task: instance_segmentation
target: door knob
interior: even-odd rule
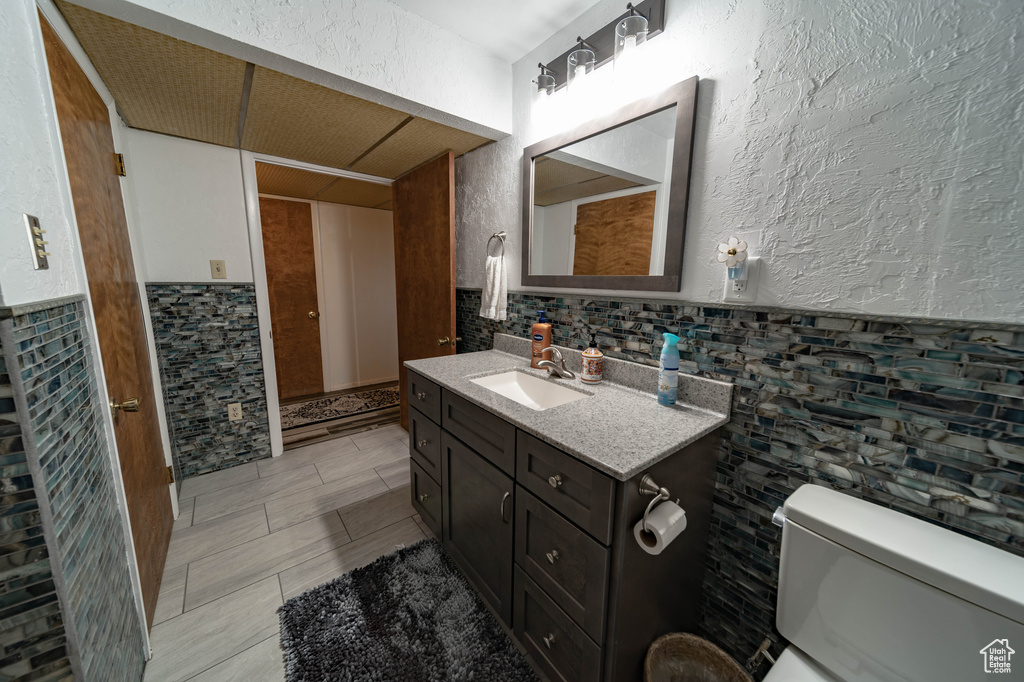
[[[137,397],[133,397],[121,403],[115,399],[111,399],[110,406],[113,415],[116,415],[118,411],[131,412],[140,412],[140,399]]]
[[[316,319],[320,316],[319,315],[317,311],[310,311],[307,316],[311,319]]]

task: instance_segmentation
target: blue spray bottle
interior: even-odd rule
[[[677,399],[678,375],[680,358],[678,348],[679,337],[670,333],[663,333],[664,343],[660,359],[658,391],[658,403],[662,405],[674,405]]]

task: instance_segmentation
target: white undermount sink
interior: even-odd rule
[[[588,397],[588,394],[558,384],[553,380],[547,380],[521,371],[510,371],[502,373],[471,379],[471,382],[486,388],[534,410],[544,410]]]

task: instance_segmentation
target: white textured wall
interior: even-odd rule
[[[146,282],[252,282],[253,278],[239,154],[237,150],[134,129],[124,129],[123,134],[128,180],[125,190],[134,213],[135,229],[140,237]],[[211,279],[210,259],[226,260],[227,280]]]
[[[330,391],[398,379],[399,364],[395,280],[393,212],[322,202],[313,204],[318,213],[323,286],[322,316],[326,324],[325,371],[325,390]]]
[[[0,303],[9,306],[84,292],[84,282],[77,268],[72,230],[73,218],[60,141],[35,3],[30,0],[4,0],[0,5],[0,107]],[[30,246],[23,218],[25,213],[39,217],[49,243],[50,265],[48,270],[34,270]]]
[[[486,135],[511,131],[510,65],[480,47],[385,0],[219,0],[210,3],[191,0],[76,0],[76,4],[200,45],[401,110]]]
[[[1021,103],[1024,99],[1023,13],[1019,1],[933,3],[929,0],[860,0],[824,6],[813,0],[787,2],[667,0],[667,31],[647,44],[663,56],[656,73],[664,86],[696,74],[701,77],[682,291],[664,297],[706,302],[721,301],[723,271],[713,258],[716,243],[733,234],[747,239],[764,265],[757,303],[838,311],[1018,322],[1024,320],[1024,193]],[[538,140],[529,112],[535,64],[563,51],[577,34],[587,35],[622,11],[618,0],[605,0],[514,65],[514,136],[464,156],[457,164],[458,285],[480,286],[485,238],[498,229],[508,230],[512,288],[519,287],[520,183],[522,147]]]

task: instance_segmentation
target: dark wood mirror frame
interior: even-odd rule
[[[615,289],[645,291],[680,291],[682,261],[689,188],[698,78],[694,76],[667,88],[660,93],[634,102],[611,113],[587,122],[574,129],[559,134],[525,148],[523,162],[523,199],[522,286],[588,289]],[[668,221],[663,275],[631,276],[555,275],[530,274],[530,264],[533,246],[534,160],[543,155],[672,107],[676,106],[675,134],[669,194]]]

